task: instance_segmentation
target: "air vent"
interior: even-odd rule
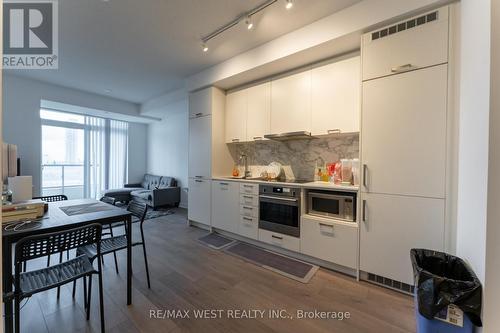
[[[372,33],[372,41],[389,36],[402,31],[414,28],[414,27],[418,26],[434,21],[438,20],[438,11],[434,11],[436,12],[429,13],[425,15],[391,26]]]
[[[367,276],[367,280],[374,283],[391,288],[391,289],[395,289],[404,293],[413,295],[414,293],[414,286],[395,280],[390,279],[385,277],[370,273],[368,273]]]

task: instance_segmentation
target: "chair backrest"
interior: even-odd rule
[[[41,257],[87,245],[97,243],[98,253],[100,253],[100,245],[102,226],[96,223],[80,227],[66,230],[58,232],[29,236],[21,239],[15,246],[15,258],[16,272],[19,265],[25,261]]]
[[[144,222],[145,217],[147,212],[147,205],[144,203],[139,202],[135,201],[131,201],[128,205],[127,207],[127,211],[131,212],[133,216],[137,217],[140,221],[141,223]]]
[[[68,200],[68,197],[66,195],[60,194],[59,195],[41,196],[37,197],[33,197],[33,199],[39,199],[45,202],[51,202],[64,201]]]

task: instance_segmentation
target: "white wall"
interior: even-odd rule
[[[488,196],[488,214],[486,258],[486,267],[483,320],[485,332],[496,332],[500,326],[500,317],[498,313],[500,306],[500,265],[499,261],[500,253],[500,207],[499,203],[500,193],[500,107],[500,96],[498,93],[500,90],[500,2],[496,1],[492,1],[491,27],[491,84],[489,138],[489,163]]]
[[[147,145],[148,149],[148,160],[147,167],[148,173],[167,176],[171,176],[176,178],[181,188],[181,207],[187,207],[187,194],[186,189],[188,186],[188,106],[187,99],[182,100],[164,107],[164,115],[162,121],[157,123],[149,124]]]
[[[457,238],[457,255],[468,261],[482,282],[485,277],[485,263],[487,214],[488,160],[488,141],[490,100],[490,0],[462,0],[461,5],[460,72],[459,141],[458,174]]]
[[[5,142],[18,145],[18,154],[21,159],[21,174],[33,176],[34,195],[38,195],[40,191],[41,179],[40,175],[41,151],[41,124],[39,116],[40,102],[43,99],[113,112],[139,116],[139,105],[77,90],[42,82],[4,74],[3,79],[3,138]],[[130,181],[136,181],[138,174],[146,172],[145,162],[147,158],[145,146],[145,141],[147,127],[143,125],[132,125],[130,141],[138,143],[130,150],[133,156],[130,160],[129,170],[133,172],[129,174]],[[144,142],[144,146],[138,147],[140,142]]]

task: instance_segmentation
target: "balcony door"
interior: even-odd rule
[[[121,187],[127,180],[127,165],[128,123],[114,120],[69,113],[42,109],[40,112],[42,128],[42,159],[41,163],[42,175],[42,181],[41,192],[43,196],[59,194],[65,194],[69,199],[90,198],[99,198],[104,190],[111,187]]]

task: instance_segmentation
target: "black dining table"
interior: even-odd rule
[[[79,199],[77,200],[70,200],[48,203],[48,210],[42,218],[31,224],[29,222],[14,229],[15,224],[2,222],[2,246],[3,256],[2,260],[3,272],[3,286],[4,294],[6,295],[12,292],[13,281],[12,270],[13,266],[12,247],[14,243],[27,236],[49,233],[66,230],[94,223],[99,223],[103,225],[107,225],[118,222],[125,222],[127,227],[127,306],[132,303],[132,214],[125,209],[117,207],[92,199]],[[6,300],[4,309],[5,313],[5,332],[13,332],[13,305],[12,300]]]

